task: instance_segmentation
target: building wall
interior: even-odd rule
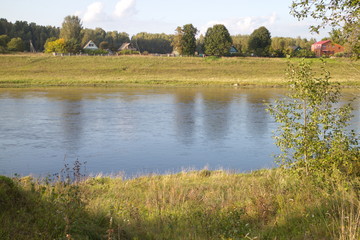
[[[334,44],[330,42],[326,42],[328,43],[318,44],[316,44],[316,43],[311,46],[311,50],[314,52],[317,57],[326,56],[331,56],[335,54],[335,53],[344,52],[344,47],[338,44]]]

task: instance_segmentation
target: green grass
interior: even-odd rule
[[[0,178],[0,239],[146,239],[228,239],[345,239],[354,240],[360,238],[360,216],[359,181],[355,180],[345,185],[337,183],[328,187],[305,178],[300,179],[282,172],[278,169],[262,170],[244,174],[229,173],[224,171],[210,171],[206,170],[166,175],[146,176],[125,180],[120,177],[99,176],[88,178],[73,184],[66,184],[59,182],[51,182],[27,177],[10,179],[5,177]]]
[[[64,57],[40,54],[30,55],[0,55],[0,87],[23,87],[46,86],[126,86],[132,85],[139,86],[155,85],[172,86],[232,86],[236,83],[240,86],[275,86],[285,84],[284,71],[287,65],[287,59],[269,58],[222,58],[218,59],[208,58],[186,57],[121,56],[70,56]],[[331,72],[334,80],[341,82],[345,85],[354,86],[360,85],[360,61],[354,62],[347,59],[328,59],[328,68]],[[321,64],[319,59],[309,59],[308,61],[314,62],[314,69],[318,68]],[[298,61],[297,58],[291,61]]]

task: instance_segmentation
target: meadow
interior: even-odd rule
[[[286,84],[284,71],[287,66],[287,59],[281,58],[220,58],[208,57],[204,58],[196,57],[171,57],[137,56],[56,56],[42,54],[22,54],[18,55],[0,55],[0,87],[77,86],[150,86],[220,86],[224,87],[235,86],[277,86]],[[347,59],[327,59],[327,65],[334,79],[344,86],[360,86],[360,62]],[[307,59],[312,62],[314,69],[320,68],[322,62],[318,59]],[[294,63],[300,59],[292,59]]]
[[[124,179],[120,176],[98,176],[84,178],[70,174],[72,181],[59,181],[59,176],[40,179],[29,177],[16,177],[11,179],[0,175],[0,238],[5,240],[10,239],[105,239],[111,240],[120,239],[175,239],[222,239],[226,240],[247,239],[339,239],[357,240],[360,236],[360,221],[359,178],[346,183],[333,181],[331,184],[286,174],[279,169],[263,170],[242,174],[223,171],[211,171],[206,170],[182,172],[176,174],[144,176],[132,179]]]

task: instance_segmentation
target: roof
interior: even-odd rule
[[[83,47],[83,49],[90,48],[96,48],[97,49],[98,48],[95,43],[91,40]],[[90,44],[93,44],[95,46],[93,47],[89,47]]]
[[[323,40],[325,41],[320,41],[313,44],[320,44],[321,45],[332,41],[330,40]]]
[[[131,45],[133,44],[129,43],[123,43],[118,50],[120,51],[123,50],[127,49],[132,50],[136,50],[136,48]]]

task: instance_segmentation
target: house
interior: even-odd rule
[[[231,46],[230,51],[229,49],[230,54],[234,54],[240,52],[233,46]]]
[[[95,43],[91,40],[83,47],[83,49],[88,50],[97,50],[98,48]]]
[[[313,51],[317,57],[326,56],[330,56],[336,54],[334,53],[344,52],[344,47],[338,44],[334,43],[333,44],[330,40],[326,40],[324,41],[320,41],[313,44],[312,43],[311,49],[312,53]]]
[[[129,50],[133,51],[137,51],[138,50],[134,47],[133,47],[131,43],[123,43],[118,50],[118,51]]]
[[[291,48],[293,52],[296,52],[303,49],[299,46],[290,46],[290,48]]]

